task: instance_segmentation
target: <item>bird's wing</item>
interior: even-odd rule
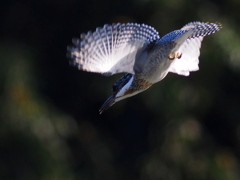
[[[85,35],[81,33],[81,38],[73,40],[73,46],[68,47],[68,54],[71,58],[71,62],[81,70],[91,72],[99,73],[107,75],[110,75],[122,72],[125,72],[134,74],[133,66],[135,61],[136,53],[144,47],[159,38],[158,32],[153,28],[149,26],[142,24],[131,23],[123,24],[117,23],[119,24],[105,25],[101,28],[97,28],[95,32],[89,32]]]
[[[209,35],[216,32],[216,31],[220,30],[221,26],[220,24],[212,23],[191,22],[184,26],[181,30],[186,31],[191,30],[192,32],[190,36],[185,40],[176,52],[175,54],[181,55],[180,58],[176,58],[171,65],[169,71],[181,75],[188,76],[191,71],[197,71],[199,68],[198,63],[199,65],[199,59],[201,43],[203,39],[204,36]]]

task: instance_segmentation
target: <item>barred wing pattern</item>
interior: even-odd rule
[[[144,24],[140,24],[132,23],[122,24],[118,23],[118,24],[106,25],[102,28],[97,28],[95,32],[89,32],[85,35],[81,33],[81,38],[73,40],[73,46],[68,47],[68,52],[73,64],[81,70],[109,75],[116,74],[116,73],[125,72],[134,74],[133,66],[134,66],[136,55],[138,51],[143,51],[146,46],[160,38],[157,31],[153,28]]]
[[[172,63],[170,68],[170,72],[176,73],[180,75],[188,76],[190,71],[195,71],[199,70],[199,65],[198,67],[199,61],[200,49],[201,45],[201,41],[202,41],[204,36],[209,35],[218,31],[221,29],[221,25],[216,23],[211,23],[191,22],[193,23],[189,23],[182,28],[180,29],[184,31],[187,30],[193,30],[193,33],[185,41],[179,48],[176,53],[181,54],[182,54],[181,58],[176,60]]]

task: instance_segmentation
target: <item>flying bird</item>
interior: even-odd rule
[[[100,114],[117,102],[124,99],[135,95],[147,89],[154,84],[160,81],[170,72],[185,76],[188,76],[190,72],[199,70],[199,59],[201,42],[205,36],[216,32],[221,29],[221,24],[215,23],[190,22],[178,30],[173,31],[160,38],[159,33],[152,27],[144,24],[130,23],[123,24],[119,23],[109,25],[107,24],[100,28],[98,28],[93,32],[90,31],[86,34],[81,34],[79,39],[73,39],[73,45],[67,47],[67,49],[71,64],[84,71],[103,74],[108,76],[119,73],[127,73],[112,85],[112,94],[99,109]]]

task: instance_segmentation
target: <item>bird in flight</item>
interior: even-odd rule
[[[221,24],[215,23],[190,22],[178,30],[175,30],[167,34],[161,38],[156,30],[152,27],[144,24],[130,23],[123,24],[119,23],[109,25],[107,24],[100,28],[98,28],[93,32],[90,31],[86,34],[81,34],[79,39],[73,39],[73,45],[67,47],[67,49],[71,64],[84,71],[103,74],[108,76],[119,73],[127,73],[112,85],[112,94],[105,102],[99,110],[100,114],[117,102],[124,99],[135,95],[147,89],[154,84],[160,81],[170,72],[185,76],[188,76],[190,72],[199,70],[199,59],[201,42],[206,35],[209,35],[221,29]]]

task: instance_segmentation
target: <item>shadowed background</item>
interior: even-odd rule
[[[240,180],[240,149],[240,60],[239,13],[240,5],[239,1],[175,0],[115,0],[87,0],[17,1],[9,0],[1,4],[0,11],[0,124],[0,179],[38,180],[140,180],[193,180]],[[182,26],[191,21],[218,22],[223,23],[223,29],[213,35],[204,38],[201,50],[200,63],[200,71],[191,73],[190,77],[186,77],[170,74],[162,81],[141,94],[119,102],[101,115],[98,114],[98,109],[111,92],[111,86],[121,75],[106,77],[96,74],[82,72],[70,66],[66,54],[66,47],[71,44],[72,37],[79,37],[79,34],[102,26],[106,23],[121,22],[131,22],[144,23],[155,27],[159,32],[161,37],[165,34]]]

